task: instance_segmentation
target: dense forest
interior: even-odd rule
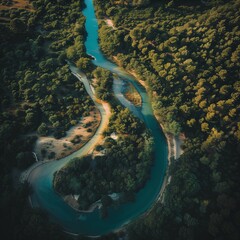
[[[96,12],[99,19],[109,18],[113,20],[114,28],[107,26],[102,20],[99,32],[101,49],[110,59],[115,60],[128,70],[133,71],[146,83],[150,90],[155,113],[164,125],[167,131],[175,135],[183,132],[186,137],[184,145],[184,154],[170,166],[171,181],[165,192],[163,202],[158,202],[150,214],[132,224],[128,227],[129,239],[240,239],[240,210],[237,204],[240,200],[239,172],[240,136],[239,107],[240,83],[239,79],[240,53],[240,4],[240,0],[228,1],[145,1],[149,5],[128,6],[127,2],[135,1],[106,1],[95,0]]]
[[[83,1],[63,0],[48,1],[38,0],[31,2],[24,7],[24,0],[18,4],[13,1],[1,1],[0,16],[0,80],[0,97],[1,101],[0,122],[0,146],[1,150],[0,165],[1,182],[0,186],[1,196],[0,200],[1,214],[1,234],[4,239],[69,239],[66,235],[61,232],[59,227],[49,222],[46,214],[38,209],[31,209],[26,198],[31,190],[26,184],[22,186],[17,183],[20,169],[24,169],[35,161],[32,151],[37,135],[53,134],[57,139],[64,135],[66,130],[77,123],[81,116],[87,115],[94,106],[84,89],[83,84],[72,75],[65,60],[73,61],[84,70],[89,66],[90,58],[86,55],[84,44],[85,34],[84,25],[85,19],[81,12]]]

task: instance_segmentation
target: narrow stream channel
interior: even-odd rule
[[[151,170],[151,176],[143,188],[136,195],[136,201],[133,203],[124,204],[118,207],[111,207],[108,212],[109,216],[105,219],[101,219],[99,215],[98,209],[90,213],[80,213],[66,204],[58,194],[54,191],[52,183],[54,173],[60,169],[73,158],[82,156],[87,153],[92,146],[98,141],[98,136],[104,125],[101,123],[94,137],[82,148],[69,156],[57,161],[52,161],[41,165],[35,168],[29,175],[28,180],[32,186],[33,192],[30,197],[33,207],[39,207],[47,211],[51,218],[62,226],[64,230],[71,233],[92,236],[99,236],[115,230],[137,218],[149,209],[157,199],[159,193],[162,186],[167,166],[167,145],[165,137],[160,127],[153,114],[150,102],[145,90],[132,77],[105,58],[99,49],[98,40],[98,26],[94,11],[93,0],[85,0],[86,7],[83,12],[86,18],[86,29],[88,36],[85,44],[88,54],[95,57],[94,64],[105,68],[116,74],[121,78],[127,81],[131,81],[142,97],[142,108],[138,111],[146,126],[151,132],[154,139],[155,147],[155,159],[154,164]],[[98,104],[97,106],[101,113],[103,121],[106,116],[103,107]],[[129,105],[122,103],[133,111]]]

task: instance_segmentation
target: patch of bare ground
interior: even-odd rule
[[[56,139],[52,136],[43,137],[39,137],[36,143],[34,151],[35,151],[40,161],[41,160],[54,160],[62,158],[69,155],[74,152],[81,148],[84,144],[90,140],[96,131],[99,125],[101,120],[101,116],[98,110],[95,107],[94,111],[91,111],[89,116],[83,117],[80,122],[80,123],[73,127],[67,132],[66,136],[60,139]]]
[[[141,79],[140,78],[134,70],[129,70],[128,72],[133,76],[134,76],[136,80],[137,78],[137,80],[148,92],[149,89],[145,81]]]
[[[104,20],[107,26],[111,27],[112,29],[116,29],[116,27],[114,25],[113,21],[111,19],[107,18],[104,19]]]
[[[14,8],[25,9],[31,11],[33,11],[33,7],[29,2],[28,0],[0,0],[0,10],[10,9]]]

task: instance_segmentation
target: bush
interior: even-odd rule
[[[87,132],[91,133],[89,132],[92,132],[92,130],[93,129],[89,128],[88,127]]]
[[[48,134],[49,130],[46,124],[47,123],[41,123],[41,124],[38,128],[37,130],[38,134],[43,135],[41,136],[46,136]]]
[[[56,153],[52,151],[53,152],[50,152],[49,156],[48,154],[48,159],[52,159],[55,158],[56,154]]]

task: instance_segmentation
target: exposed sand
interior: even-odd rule
[[[12,4],[8,6],[6,5],[1,4],[0,6],[0,10],[2,10],[14,8],[25,9],[31,11],[33,11],[33,7],[32,6],[29,2],[28,0],[15,0],[11,2],[13,3]]]
[[[80,123],[73,127],[68,131],[66,136],[60,139],[56,139],[52,136],[43,137],[39,137],[36,143],[34,150],[36,152],[38,159],[42,161],[45,160],[54,160],[59,159],[66,156],[79,149],[90,139],[91,139],[94,134],[100,123],[101,117],[99,112],[96,108],[94,111],[90,112],[90,115],[81,119]],[[42,149],[45,149],[45,154],[43,153]],[[53,153],[51,157],[51,152],[55,153],[55,157]],[[73,142],[75,139],[75,143]]]
[[[116,27],[114,25],[113,21],[111,19],[105,18],[105,20],[104,20],[107,25],[108,26],[114,29],[115,31]]]
[[[183,153],[184,152],[181,146],[183,145],[185,138],[185,136],[182,132],[179,136],[175,137],[174,137],[173,141],[174,139],[174,146],[175,144],[174,148],[175,150],[174,157],[175,155],[175,160],[179,158]]]
[[[97,136],[96,137],[96,142],[99,144],[103,141],[104,137],[102,133],[103,133],[103,132],[107,127],[109,123],[109,121],[111,114],[111,107],[109,103],[98,99],[96,99],[96,102],[101,103],[105,111],[105,115],[106,115],[102,120],[104,119],[104,122],[101,124],[103,124],[102,129],[103,129],[99,135]],[[92,148],[90,148],[88,152],[89,154],[93,152],[96,146],[95,144]]]

